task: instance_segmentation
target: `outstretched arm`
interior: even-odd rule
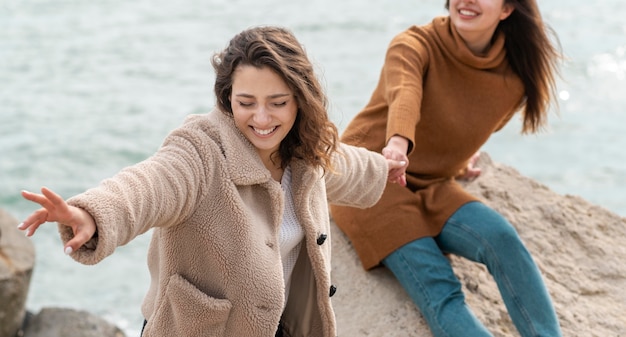
[[[39,194],[26,191],[22,191],[22,195],[25,199],[43,206],[31,214],[17,228],[21,230],[26,230],[26,236],[32,236],[41,225],[46,222],[57,222],[62,225],[71,227],[74,236],[71,240],[67,242],[64,248],[65,253],[69,254],[75,251],[92,238],[96,231],[96,226],[93,217],[83,209],[68,205],[65,200],[48,188],[44,187],[41,190],[42,194]]]

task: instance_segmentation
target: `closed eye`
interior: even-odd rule
[[[250,107],[254,105],[254,103],[250,103],[246,102],[238,101],[239,105],[243,107]]]

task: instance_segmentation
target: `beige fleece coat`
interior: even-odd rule
[[[209,114],[189,116],[183,126],[170,133],[157,153],[143,162],[127,168],[98,186],[70,199],[69,204],[86,209],[96,220],[98,235],[71,256],[83,264],[95,264],[137,236],[154,228],[148,255],[151,284],[141,309],[148,322],[144,331],[144,337],[200,336],[273,337],[280,319],[288,336],[299,337],[336,336],[335,320],[330,298],[334,290],[330,276],[330,228],[327,202],[368,208],[378,200],[386,185],[387,163],[380,154],[341,144],[342,155],[335,154],[333,161],[336,172],[323,174],[298,160],[292,162],[292,188],[297,215],[305,233],[305,241],[293,274],[288,303],[284,309],[284,285],[278,237],[283,211],[284,195],[279,183],[273,180],[251,144],[235,127],[232,119],[217,110]],[[61,236],[65,243],[72,235],[67,227],[60,226]]]

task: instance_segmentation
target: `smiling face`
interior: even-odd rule
[[[449,0],[449,11],[451,20],[457,31],[471,49],[476,53],[484,52],[488,47],[494,33],[500,21],[505,19],[513,12],[514,8],[511,4],[505,3],[505,0]]]
[[[268,67],[259,68],[249,65],[238,65],[233,74],[233,82],[230,100],[236,126],[255,147],[266,166],[271,165],[271,155],[279,150],[279,146],[294,125],[298,109],[297,102],[293,92],[279,75]],[[280,162],[275,162],[272,166],[280,165]]]

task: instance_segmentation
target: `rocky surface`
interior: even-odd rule
[[[117,327],[103,319],[85,311],[60,308],[45,308],[35,315],[27,311],[25,305],[35,261],[35,250],[31,240],[25,237],[23,232],[19,231],[16,227],[19,221],[0,208],[0,337],[125,337],[124,333]]]
[[[21,327],[26,314],[25,306],[32,273],[35,261],[35,253],[33,244],[16,227],[19,222],[8,213],[0,209],[0,337],[13,337]]]
[[[604,337],[609,336],[626,336],[626,266],[626,219],[575,196],[557,194],[545,186],[519,174],[515,169],[491,161],[487,154],[483,154],[478,164],[482,169],[481,177],[464,184],[466,189],[505,216],[517,229],[540,268],[553,299],[562,327],[564,336]],[[333,299],[338,324],[339,336],[430,337],[429,329],[418,311],[388,270],[381,268],[368,272],[364,271],[347,237],[334,226],[332,234],[333,246],[333,281],[339,289]],[[468,303],[479,318],[495,336],[519,336],[511,322],[495,284],[485,267],[452,255],[453,269],[463,284]]]
[[[86,311],[63,308],[44,308],[36,315],[29,319],[29,321],[24,331],[24,337],[126,337],[122,330],[105,320]]]

